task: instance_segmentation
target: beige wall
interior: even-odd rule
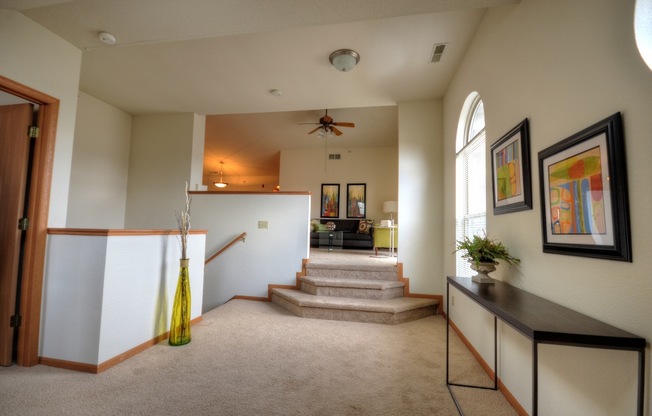
[[[286,162],[281,164],[281,190],[308,190],[318,197],[320,183],[340,183],[344,193],[347,182],[365,182],[368,186],[368,218],[385,218],[381,211],[382,200],[397,199],[399,164],[401,176],[400,208],[413,198],[436,207],[439,199],[443,205],[443,225],[433,225],[435,238],[410,252],[422,262],[408,273],[414,291],[444,294],[444,275],[455,273],[454,258],[450,253],[454,247],[454,154],[455,132],[462,105],[469,93],[478,90],[486,105],[488,147],[526,116],[530,119],[534,210],[488,217],[488,233],[502,240],[523,260],[519,270],[499,269],[496,276],[524,289],[647,338],[651,340],[652,292],[652,257],[647,254],[652,227],[647,207],[652,206],[652,193],[647,192],[652,166],[648,160],[652,152],[652,118],[648,117],[652,102],[652,74],[638,55],[633,37],[633,0],[522,0],[519,5],[489,10],[443,100],[443,144],[437,144],[437,118],[430,120],[430,105],[437,113],[437,103],[405,103],[399,111],[399,127],[404,143],[399,146],[399,153],[429,139],[428,126],[434,128],[433,141],[424,145],[424,159],[417,162],[429,175],[410,174],[411,162],[397,156],[397,149],[351,149],[351,160],[363,170],[335,169],[331,162],[324,164],[323,151],[307,154],[286,153]],[[619,110],[624,119],[634,262],[628,263],[542,253],[538,180],[537,152]],[[0,10],[0,52],[0,71],[2,75],[60,99],[49,222],[52,227],[66,227],[81,51],[18,13]],[[182,200],[183,178],[191,178],[195,115],[137,116],[133,121],[129,178],[126,226],[174,228],[174,211]],[[630,353],[545,346],[542,351],[541,414],[633,414],[635,361]],[[499,375],[523,406],[529,409],[530,346],[522,336],[505,326],[500,329]],[[466,333],[485,357],[492,355],[482,344],[487,325],[472,325],[487,318],[459,297],[453,311]],[[408,193],[403,187],[425,177],[434,180]],[[432,262],[430,274],[423,272],[434,253],[441,253],[441,265]],[[432,214],[414,213],[412,218],[430,224]],[[310,217],[319,216],[318,198],[313,198]],[[406,122],[420,119],[419,125],[406,131]],[[652,413],[648,386],[647,413]],[[648,349],[647,381],[649,386],[650,362]],[[436,170],[443,160],[443,173]],[[349,158],[348,149],[338,149]],[[438,227],[444,227],[438,238]]]
[[[80,91],[78,102],[68,208],[67,217],[67,227],[92,228],[124,228],[132,117],[128,114]]]
[[[129,173],[125,227],[130,228],[177,228],[175,212],[183,206],[185,181],[190,181],[192,169],[193,130],[195,118],[193,113],[143,115],[133,116],[133,123],[129,165]]]
[[[0,10],[0,75],[30,87],[60,100],[52,178],[51,197],[48,225],[52,227],[66,227],[66,219],[76,110],[81,62],[81,51],[36,23],[20,14],[9,10]]]
[[[431,294],[441,294],[445,291],[441,277],[444,252],[442,245],[443,209],[443,166],[442,143],[443,125],[441,100],[399,103],[399,211],[401,215],[401,223],[399,229],[399,261],[404,264],[404,276],[410,278],[410,291],[414,293]]]
[[[652,107],[652,74],[638,55],[633,35],[633,0],[622,1],[592,0],[563,1],[523,0],[519,5],[489,10],[447,92],[444,100],[445,208],[445,252],[453,251],[454,243],[454,222],[455,133],[464,99],[473,91],[478,91],[485,102],[487,129],[487,148],[526,116],[530,122],[534,209],[500,216],[488,215],[488,233],[503,241],[523,263],[515,271],[501,265],[495,275],[511,284],[651,340],[652,326],[649,322],[652,311],[652,281],[649,277],[652,259],[648,254],[652,224],[648,208],[652,203],[652,193],[647,191],[652,169],[649,158],[652,153],[652,119],[649,112]],[[624,124],[633,252],[632,263],[542,253],[541,220],[537,157],[539,151],[618,111],[622,112]],[[547,346],[542,349],[541,414],[589,414],[596,415],[635,414],[635,353]],[[530,405],[530,346],[518,333],[504,326],[501,330],[501,378],[527,410]],[[463,316],[469,308],[459,301],[453,309],[460,322],[482,318],[472,311],[473,317]],[[445,255],[445,274],[455,274],[454,258]],[[469,338],[484,339],[488,334],[469,326]],[[651,408],[648,387],[646,396],[648,413]],[[487,206],[493,206],[489,192]],[[492,352],[484,350],[485,358]]]
[[[191,169],[189,181],[189,185],[190,189],[199,191],[208,190],[208,185],[202,185],[204,152],[204,147],[206,132],[206,115],[193,114],[193,122],[191,160]]]
[[[174,213],[183,203],[184,182],[188,180],[190,190],[206,190],[201,185],[205,123],[205,116],[190,113],[133,116],[80,91],[77,112],[74,150],[71,173],[71,185],[67,221],[67,227],[112,228],[159,228],[176,227]]]
[[[382,213],[382,205],[384,201],[397,200],[398,192],[398,160],[396,147],[382,147],[380,148],[338,148],[328,149],[328,154],[341,154],[341,160],[328,160],[323,149],[313,150],[302,150],[294,149],[281,151],[281,158],[279,180],[281,191],[306,191],[312,193],[311,212],[311,218],[320,218],[321,184],[326,183],[340,184],[340,219],[346,219],[346,186],[350,183],[366,183],[367,203],[367,211],[366,218],[376,220],[389,219],[389,214]]]

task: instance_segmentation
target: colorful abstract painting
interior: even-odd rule
[[[532,209],[529,145],[529,119],[525,119],[513,128],[491,146],[493,200],[494,206],[494,214],[504,214],[523,210]]]
[[[601,162],[600,147],[596,147],[550,165],[548,169],[550,201],[551,232],[557,235],[604,234],[606,231],[604,189]]]
[[[513,141],[513,142],[494,154],[495,159],[497,198],[499,202],[516,196],[521,195],[521,180],[520,176],[521,172],[519,141]]]
[[[631,262],[632,258],[625,152],[621,113],[616,113],[538,152],[539,163],[543,241],[543,252],[588,257]]]
[[[322,184],[321,207],[321,218],[339,218],[339,191],[340,187],[339,184]]]
[[[366,192],[366,184],[347,184],[347,218],[365,218]]]

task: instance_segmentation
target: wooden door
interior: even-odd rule
[[[19,221],[24,215],[24,208],[29,160],[30,140],[28,136],[28,130],[32,120],[33,109],[31,104],[19,104],[17,105],[0,106],[0,365],[9,366],[12,362],[14,332],[15,328],[10,324],[11,317],[16,313],[16,305],[22,232],[19,228]]]

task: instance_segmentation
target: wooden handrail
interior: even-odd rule
[[[244,232],[238,236],[210,257],[205,261],[205,265],[207,264],[236,243],[240,240],[245,241],[246,236],[246,232]]]

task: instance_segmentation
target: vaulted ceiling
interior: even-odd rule
[[[191,112],[208,116],[204,166],[205,181],[213,179],[223,160],[224,175],[252,182],[278,171],[278,152],[288,148],[321,148],[325,144],[315,135],[307,136],[311,126],[298,123],[317,122],[327,108],[334,120],[355,122],[356,128],[342,128],[344,135],[330,139],[332,147],[392,146],[397,144],[398,119],[396,105],[401,102],[442,97],[473,36],[486,8],[518,3],[519,0],[217,0],[0,0],[0,8],[15,9],[66,40],[83,51],[80,90],[131,114]],[[360,63],[350,72],[337,72],[327,60],[331,52],[343,48],[353,49],[361,55]],[[434,44],[447,44],[444,54],[438,63],[430,63]],[[102,44],[98,36],[101,31],[111,32],[117,40],[115,45]],[[273,89],[280,90],[280,95],[270,94]]]

